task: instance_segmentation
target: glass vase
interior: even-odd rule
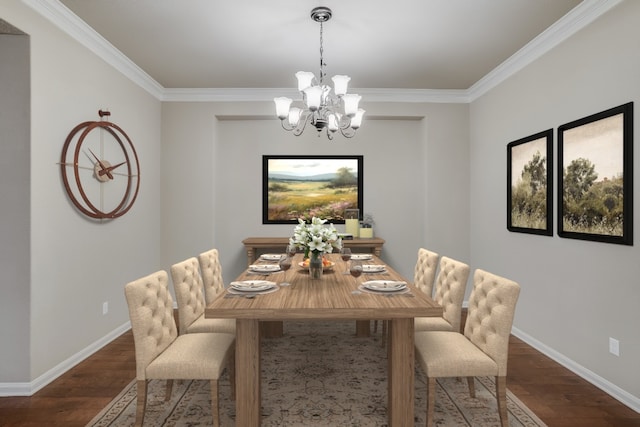
[[[314,280],[318,280],[322,278],[323,272],[323,265],[322,261],[323,257],[323,253],[316,251],[310,251],[309,266],[309,270],[310,278]]]

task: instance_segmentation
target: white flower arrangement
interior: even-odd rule
[[[309,252],[321,253],[331,253],[334,248],[339,249],[342,247],[342,242],[338,235],[337,231],[332,223],[327,226],[323,225],[329,220],[313,217],[308,225],[302,217],[298,219],[299,224],[294,229],[294,235],[290,238],[289,243],[305,251],[305,256],[308,256]]]

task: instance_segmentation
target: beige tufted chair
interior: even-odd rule
[[[179,330],[180,334],[204,332],[214,332],[235,334],[235,319],[223,319],[205,318],[204,314],[205,308],[205,299],[203,293],[203,284],[199,268],[198,260],[194,257],[175,264],[171,268],[171,272],[178,308]]]
[[[418,251],[416,264],[414,270],[414,285],[419,289],[430,297],[432,296],[432,292],[434,279],[438,265],[439,254],[420,247]],[[382,321],[382,335],[381,344],[384,348],[387,338],[387,321]],[[375,321],[374,328],[374,333],[377,329],[377,321]]]
[[[173,379],[205,379],[211,381],[211,391],[213,426],[219,426],[218,392],[218,381],[226,363],[232,371],[234,360],[235,335],[220,333],[187,334],[178,336],[173,313],[173,301],[168,288],[168,274],[164,271],[159,271],[125,285],[125,294],[128,306],[135,346],[137,390],[136,426],[142,426],[145,412],[147,388],[147,380],[156,379],[168,380],[166,389],[165,400],[170,398]]]
[[[428,379],[427,414],[427,427],[432,426],[435,401],[435,391],[436,379],[440,377],[468,377],[470,396],[475,398],[473,376],[494,376],[496,381],[496,394],[501,425],[507,427],[508,423],[506,403],[506,380],[509,336],[511,331],[516,304],[521,287],[515,282],[479,269],[474,272],[474,285],[469,302],[469,309],[463,335],[457,332],[434,331],[416,332],[415,337],[416,356]]]
[[[449,331],[460,332],[462,304],[469,275],[470,269],[468,265],[445,256],[440,259],[438,274],[435,287],[434,301],[443,307],[443,317],[432,317],[416,318],[414,324],[415,331]]]
[[[210,304],[220,292],[224,291],[224,284],[221,265],[219,259],[219,253],[217,249],[212,249],[202,253],[198,256],[202,277],[204,283],[205,299],[207,304]]]
[[[428,295],[432,297],[433,291],[433,284],[438,264],[439,254],[420,247],[418,251],[418,256],[414,271],[414,282],[415,286]]]

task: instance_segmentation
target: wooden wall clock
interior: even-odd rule
[[[100,121],[89,121],[78,124],[70,133],[63,146],[60,163],[64,186],[68,196],[76,208],[85,215],[95,219],[112,219],[122,216],[130,210],[137,197],[140,184],[140,174],[138,157],[134,146],[127,134],[118,126],[107,120],[111,112],[99,110]]]

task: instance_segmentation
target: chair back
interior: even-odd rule
[[[516,304],[520,290],[518,283],[482,270],[477,269],[474,274],[474,286],[469,300],[468,313],[463,334],[473,343],[496,362],[498,366],[498,376],[505,376],[507,371],[508,344],[514,316]]]
[[[200,273],[198,261],[194,256],[176,264],[171,266],[171,272],[176,298],[178,309],[178,319],[179,333],[182,334],[186,333],[189,326],[197,319],[203,315],[205,308],[205,301],[203,293],[203,283]]]
[[[136,376],[138,380],[146,380],[146,367],[177,338],[177,330],[173,312],[173,301],[168,286],[168,274],[162,270],[129,283],[125,285],[125,296],[127,301],[134,340],[136,363]]]
[[[224,284],[221,265],[219,259],[219,251],[216,249],[212,249],[200,254],[198,258],[200,266],[202,277],[204,284],[204,288],[206,304],[210,304],[220,292],[224,291]]]
[[[414,271],[414,285],[419,289],[430,297],[433,295],[433,284],[438,264],[439,254],[436,253],[423,248],[418,249],[418,256]]]
[[[461,318],[462,304],[470,271],[469,265],[445,256],[440,259],[439,270],[435,285],[435,289],[434,300],[443,307],[443,317],[447,322],[451,324],[453,332],[461,332]]]

